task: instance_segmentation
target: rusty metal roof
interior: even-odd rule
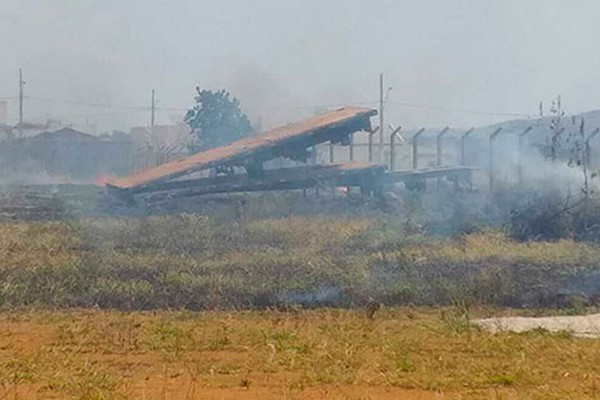
[[[178,180],[178,179],[132,189],[131,193],[135,194],[162,191],[170,191],[198,187],[203,188],[208,192],[216,189],[218,192],[219,186],[236,185],[248,185],[252,183],[258,183],[268,186],[272,185],[277,186],[278,184],[295,181],[328,181],[370,172],[376,172],[383,173],[385,167],[379,164],[359,162],[350,162],[352,163],[318,165],[314,165],[267,170],[259,177],[253,177],[245,173],[229,175],[221,175],[210,177]]]
[[[335,128],[355,119],[366,119],[378,113],[373,109],[353,107],[345,107],[327,113],[271,130],[261,134],[236,141],[228,145],[215,148],[181,159],[163,164],[157,166],[126,177],[113,179],[107,184],[123,189],[128,189],[147,184],[168,180],[200,170],[214,167],[249,157],[259,149],[276,147],[286,144],[291,140],[311,135],[325,128]]]
[[[134,188],[133,194],[149,195],[152,201],[177,197],[199,196],[213,194],[243,192],[289,190],[304,189],[314,187],[347,186],[354,186],[369,187],[383,176],[386,167],[377,164],[359,163],[347,163],[345,164],[317,165],[277,169],[264,171],[264,176],[257,178],[245,173],[239,174],[215,176],[197,179],[175,180],[146,186],[136,193]]]

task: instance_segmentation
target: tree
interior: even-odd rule
[[[551,141],[550,154],[552,160],[556,160],[560,158],[561,153],[562,139],[563,141],[562,135],[564,131],[564,127],[562,125],[562,118],[564,117],[565,113],[562,107],[561,97],[560,93],[557,97],[557,99],[552,101],[552,106],[550,111],[552,115],[550,122],[550,129],[552,133],[551,137]]]
[[[241,110],[240,105],[240,101],[234,97],[230,97],[230,93],[225,90],[216,91],[202,90],[198,87],[196,87],[197,94],[195,98],[196,104],[186,114],[184,121],[191,129],[191,134],[195,136],[195,142],[192,148],[193,151],[205,150],[211,148],[227,144],[251,134],[253,130],[248,118]]]

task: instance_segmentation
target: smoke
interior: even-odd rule
[[[308,110],[297,105],[303,103],[301,97],[295,94],[291,87],[285,85],[276,75],[269,73],[267,69],[254,65],[235,67],[229,79],[228,87],[231,93],[241,101],[241,108],[249,117],[256,130],[261,131],[289,123],[304,116]]]
[[[600,56],[591,50],[600,28],[590,16],[597,15],[600,5],[594,0],[580,0],[576,7],[565,7],[561,1],[508,1],[476,4],[464,0],[412,2],[381,0],[371,3],[335,0],[323,4],[318,2],[261,0],[251,3],[238,0],[208,3],[183,0],[172,3],[108,0],[101,3],[88,1],[38,0],[24,8],[19,0],[4,0],[0,6],[0,36],[13,39],[0,42],[0,53],[8,55],[0,67],[0,97],[16,97],[18,68],[23,68],[27,84],[26,118],[35,121],[49,117],[72,123],[98,124],[98,131],[127,130],[132,125],[147,123],[150,89],[156,89],[160,98],[158,118],[167,120],[172,110],[189,107],[195,86],[227,89],[242,99],[256,119],[260,113],[267,127],[313,113],[310,107],[336,103],[376,103],[378,96],[377,77],[383,71],[387,86],[394,86],[386,112],[389,121],[402,126],[484,125],[504,118],[492,112],[509,111],[534,114],[539,100],[561,91],[574,110],[593,109],[600,101],[594,67]],[[37,101],[33,97],[81,103],[108,102],[112,107],[100,109],[71,104]],[[14,99],[10,99],[9,120],[15,122],[18,108]],[[488,114],[461,112],[468,109],[492,111]],[[424,108],[412,108],[403,103],[419,103]],[[141,107],[135,110],[121,105]]]

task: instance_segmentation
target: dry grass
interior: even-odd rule
[[[388,304],[451,304],[466,293],[476,302],[515,306],[538,300],[524,299],[525,295],[551,295],[573,274],[593,270],[600,261],[600,252],[596,246],[571,240],[523,243],[512,241],[503,232],[494,231],[472,234],[454,238],[412,235],[372,219],[317,218],[297,217],[249,221],[242,224],[218,221],[207,216],[187,215],[135,219],[95,219],[65,222],[0,223],[0,307],[94,307],[128,309],[186,308],[190,309],[233,308],[263,308],[313,296],[320,290],[333,288],[334,296],[318,302],[322,304],[346,306],[360,304],[370,296]],[[537,293],[522,289],[536,287]]]
[[[273,311],[192,313],[184,312],[132,313],[93,311],[8,313],[0,316],[0,398],[151,399],[195,399],[214,398],[243,399],[327,399],[462,398],[592,399],[600,397],[600,348],[597,341],[544,332],[491,334],[471,328],[453,309],[436,310],[399,308],[382,310],[371,322],[362,311],[326,310],[284,313]]]
[[[600,251],[593,245],[567,240],[545,243],[518,243],[497,230],[454,238],[414,236],[367,219],[287,218],[224,223],[203,216],[185,215],[139,219],[93,219],[85,221],[0,224],[0,315],[0,400],[7,399],[325,399],[467,399],[484,398],[572,399],[600,398],[600,348],[597,341],[538,331],[525,334],[490,334],[470,327],[467,320],[474,313],[471,303],[503,304],[511,296],[521,296],[558,283],[574,271],[593,271],[600,261]],[[390,304],[456,304],[457,308],[385,308],[369,321],[361,308],[301,310],[278,297],[287,293],[310,293],[325,286],[340,289],[338,304],[357,306],[367,294]],[[273,303],[289,311],[225,311],[237,308],[265,308]],[[94,307],[164,310],[127,312],[90,310]],[[210,312],[163,311],[169,309],[218,309]],[[54,308],[89,307],[58,311]]]
[[[409,239],[399,252],[391,252],[386,255],[422,263],[440,261],[449,262],[482,262],[491,260],[504,263],[517,262],[544,264],[583,265],[595,262],[600,258],[600,252],[597,246],[587,243],[564,239],[552,242],[516,242],[500,231],[490,231],[463,236],[458,240],[446,240],[422,238],[418,243],[412,243]]]

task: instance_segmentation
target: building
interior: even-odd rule
[[[47,176],[64,181],[92,182],[103,176],[123,175],[130,172],[132,148],[131,141],[121,139],[115,140],[111,137],[102,138],[69,128],[63,128],[58,130],[44,132],[32,137],[24,138],[16,141],[6,142],[4,159],[12,160],[11,164],[21,172],[32,174],[42,172]]]

